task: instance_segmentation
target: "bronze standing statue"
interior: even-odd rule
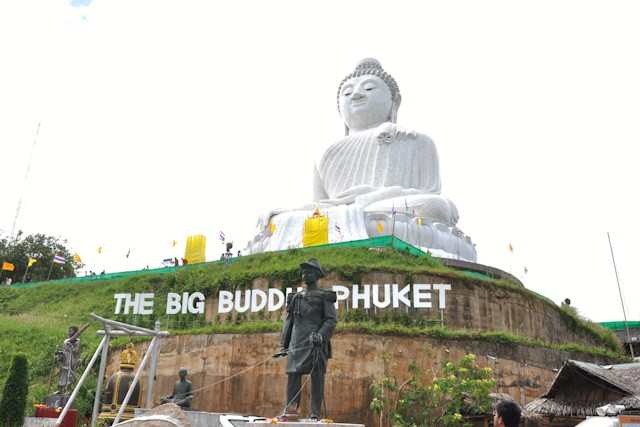
[[[180,368],[179,373],[179,380],[175,383],[172,395],[161,398],[161,403],[167,403],[171,402],[176,404],[185,410],[191,409],[192,393],[192,382],[186,379],[188,372],[186,368]]]
[[[76,326],[71,326],[68,330],[68,338],[64,340],[62,350],[56,351],[55,357],[60,369],[60,374],[58,382],[58,389],[57,394],[66,394],[75,383],[75,372],[79,365],[80,359],[80,341],[78,337],[85,328],[80,332]]]
[[[331,344],[330,339],[336,326],[337,320],[335,307],[336,295],[333,291],[320,289],[317,282],[319,278],[324,277],[324,273],[318,261],[313,258],[300,265],[302,278],[306,288],[302,292],[290,294],[287,299],[286,309],[287,313],[282,334],[281,351],[274,356],[288,356],[287,369],[288,378],[286,403],[284,414],[279,417],[284,420],[297,415],[300,401],[302,375],[308,374],[311,378],[311,403],[310,420],[317,421],[320,417],[322,404],[324,397],[324,382],[328,359],[331,358]]]

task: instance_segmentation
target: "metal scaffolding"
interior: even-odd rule
[[[100,354],[100,364],[91,422],[91,427],[95,427],[100,407],[100,400],[108,355],[108,348],[111,337],[126,336],[144,336],[153,337],[151,342],[143,357],[137,369],[132,382],[114,420],[113,425],[117,424],[134,391],[135,387],[139,381],[144,368],[150,357],[151,361],[149,369],[145,404],[147,408],[151,408],[153,389],[160,345],[160,338],[169,336],[169,332],[160,330],[160,322],[156,321],[154,330],[153,330],[108,319],[106,319],[91,312],[90,317],[102,323],[104,328],[96,332],[103,337],[100,343],[59,416],[56,422],[56,426],[60,425],[68,412],[76,397],[80,388],[84,382]]]

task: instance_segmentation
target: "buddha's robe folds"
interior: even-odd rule
[[[320,204],[335,205],[355,203],[368,211],[389,211],[409,207],[419,215],[453,226],[457,223],[458,215],[455,205],[448,199],[439,195],[441,188],[438,155],[435,145],[429,137],[413,132],[408,132],[391,123],[385,123],[375,128],[351,134],[331,146],[324,155],[315,171],[314,188],[314,200]]]
[[[254,252],[272,251],[298,247],[302,247],[302,233],[304,221],[311,216],[315,207],[320,207],[323,215],[328,215],[329,242],[351,241],[369,238],[366,223],[367,212],[388,212],[410,210],[414,216],[419,216],[454,227],[458,219],[458,214],[454,204],[446,198],[439,195],[441,185],[437,152],[434,143],[427,136],[403,130],[393,123],[385,123],[375,128],[351,134],[331,146],[326,152],[315,170],[314,189],[314,203],[295,209],[284,209],[272,210],[258,220],[258,230],[273,229],[267,238],[257,241],[258,247],[253,248]]]
[[[315,201],[319,201],[324,199],[335,200],[354,192],[358,192],[357,188],[380,189],[387,187],[397,187],[416,190],[421,193],[439,194],[441,189],[438,156],[435,145],[430,138],[424,135],[402,131],[395,125],[387,123],[376,128],[351,134],[331,146],[324,154],[318,166],[314,190]]]

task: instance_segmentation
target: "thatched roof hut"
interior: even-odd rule
[[[640,413],[640,363],[634,363],[602,366],[573,360],[568,360],[559,372],[550,388],[546,394],[526,405],[525,409],[529,412],[552,418],[583,419],[587,416],[597,416],[596,408],[609,404],[625,405],[625,413]]]

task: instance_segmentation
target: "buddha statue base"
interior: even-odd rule
[[[416,213],[399,210],[395,212],[370,210],[355,204],[329,207],[321,210],[321,214],[328,216],[328,243],[338,243],[392,235],[437,257],[459,259],[472,262],[477,262],[477,253],[472,239],[456,227],[420,216]],[[268,222],[248,244],[245,252],[250,254],[299,248],[303,247],[303,230],[305,220],[313,215],[313,210],[292,210],[272,216]]]

